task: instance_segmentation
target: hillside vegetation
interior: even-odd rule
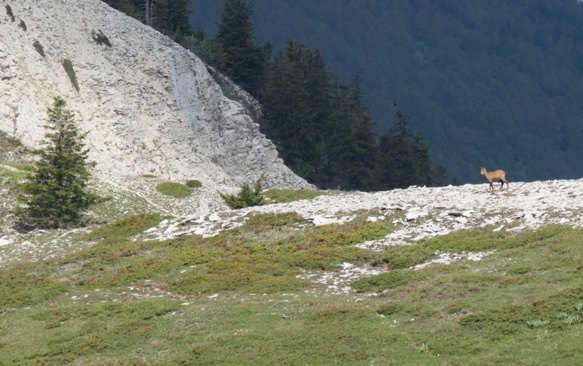
[[[1,137],[0,178],[4,184],[0,260],[0,365],[70,364],[75,365],[225,365],[322,364],[375,365],[579,364],[582,360],[579,350],[583,311],[583,283],[579,275],[583,258],[580,248],[581,230],[563,226],[547,226],[535,231],[514,232],[512,223],[507,230],[493,231],[491,226],[455,232],[406,246],[389,246],[378,252],[357,244],[384,238],[404,216],[400,210],[384,211],[374,208],[352,212],[350,220],[318,226],[294,212],[264,213],[249,211],[239,225],[221,229],[209,236],[186,234],[164,239],[152,235],[152,228],[160,227],[168,218],[140,196],[141,192],[114,192],[116,199],[103,202],[93,209],[93,225],[83,229],[43,231],[16,235],[10,227],[10,214],[16,185],[28,163],[26,153],[15,140]],[[469,260],[411,268],[440,257],[440,253],[482,253],[481,261]],[[158,183],[154,177],[143,177],[154,192]],[[275,199],[285,196],[281,190],[266,195]],[[164,205],[169,209],[182,199],[173,198]],[[299,198],[310,196],[298,190]]]
[[[432,162],[446,167],[460,183],[479,181],[479,166],[485,166],[490,169],[505,168],[513,180],[524,181],[583,177],[582,146],[583,82],[583,32],[580,26],[583,19],[583,4],[575,0],[547,1],[474,1],[454,2],[446,0],[352,1],[254,0],[254,21],[258,42],[271,41],[278,50],[284,48],[289,37],[320,51],[326,61],[345,81],[355,74],[361,74],[365,98],[381,128],[392,122],[391,104],[396,100],[411,117],[411,127],[430,143]],[[202,26],[211,34],[219,18],[220,4],[213,0],[192,0],[192,28]]]

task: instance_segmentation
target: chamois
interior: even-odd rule
[[[494,188],[493,187],[493,182],[497,181],[501,181],[501,186],[500,190],[504,189],[503,188],[504,183],[506,183],[507,187],[507,189],[509,189],[509,185],[508,181],[505,176],[505,171],[501,170],[491,171],[493,172],[487,172],[486,168],[482,167],[481,170],[481,174],[484,175],[489,182],[489,190],[493,192]]]

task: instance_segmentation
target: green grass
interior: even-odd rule
[[[379,254],[352,246],[356,243],[385,236],[391,229],[387,222],[367,223],[366,214],[344,225],[313,226],[294,213],[253,215],[242,226],[209,238],[185,236],[165,241],[131,241],[135,235],[160,222],[160,215],[133,215],[79,236],[78,240],[96,242],[93,246],[50,261],[4,267],[0,272],[0,365],[74,364],[93,365],[281,365],[491,365],[495,364],[544,365],[576,365],[581,363],[580,342],[583,293],[581,241],[583,230],[554,226],[519,235],[478,229],[437,237],[400,250],[390,248]],[[300,273],[337,273],[342,262],[396,269],[354,281],[355,293],[335,294],[296,275]],[[413,270],[407,268],[433,257],[436,250],[456,252],[496,250],[479,262],[465,261]]]
[[[171,196],[177,198],[185,198],[191,196],[191,189],[187,186],[179,183],[169,182],[165,182],[157,185],[156,190],[163,194]]]

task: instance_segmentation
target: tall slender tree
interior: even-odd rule
[[[175,40],[181,42],[183,38],[191,33],[191,28],[189,20],[190,11],[188,7],[190,0],[102,0],[107,4],[139,20]]]
[[[350,85],[336,84],[332,98],[332,128],[330,132],[327,153],[327,160],[326,175],[328,180],[327,188],[350,190],[351,189],[370,190],[372,182],[372,172],[374,168],[376,143],[376,138],[373,130],[375,122],[369,117],[366,106],[362,101],[363,93],[360,84],[360,76],[356,75],[352,80]]]
[[[387,132],[381,135],[379,141],[379,150],[377,158],[377,166],[375,170],[377,183],[377,189],[407,188],[412,185],[431,185],[431,166],[429,154],[429,145],[424,142],[423,138],[412,133],[408,130],[409,117],[404,114],[395,102],[393,108],[397,119]]]
[[[191,26],[189,20],[190,11],[188,7],[190,0],[157,0],[154,2],[152,0],[146,0],[146,7],[148,2],[150,2],[150,25],[162,33],[179,42],[182,42],[183,38],[192,33]]]
[[[259,96],[265,77],[265,69],[270,55],[271,47],[268,43],[262,47],[255,43],[254,26],[250,19],[253,13],[253,4],[240,0],[226,0],[220,17],[220,21],[217,25],[217,34],[215,40],[221,47],[224,60],[219,64],[221,71],[228,75],[236,83],[255,96]]]
[[[298,42],[290,40],[285,50],[278,53],[270,66],[268,81],[264,92],[263,105],[264,118],[261,123],[262,127],[268,138],[273,140],[286,164],[297,174],[320,186],[325,185],[326,179],[323,170],[325,160],[331,120],[330,101],[331,77],[319,52],[311,50]]]
[[[75,124],[73,111],[65,109],[66,101],[59,97],[55,97],[52,108],[48,108],[48,114],[46,139],[43,143],[44,147],[33,151],[39,157],[34,163],[34,169],[29,175],[27,181],[21,185],[23,193],[19,200],[27,206],[17,212],[22,227],[58,228],[70,225],[76,225],[80,223],[83,211],[96,201],[97,196],[88,190],[88,183],[91,177],[90,169],[95,164],[88,161],[88,151],[82,141],[88,133],[81,133]]]

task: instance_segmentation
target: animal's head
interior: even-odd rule
[[[481,175],[483,175],[487,172],[485,167],[482,167],[481,170]]]

